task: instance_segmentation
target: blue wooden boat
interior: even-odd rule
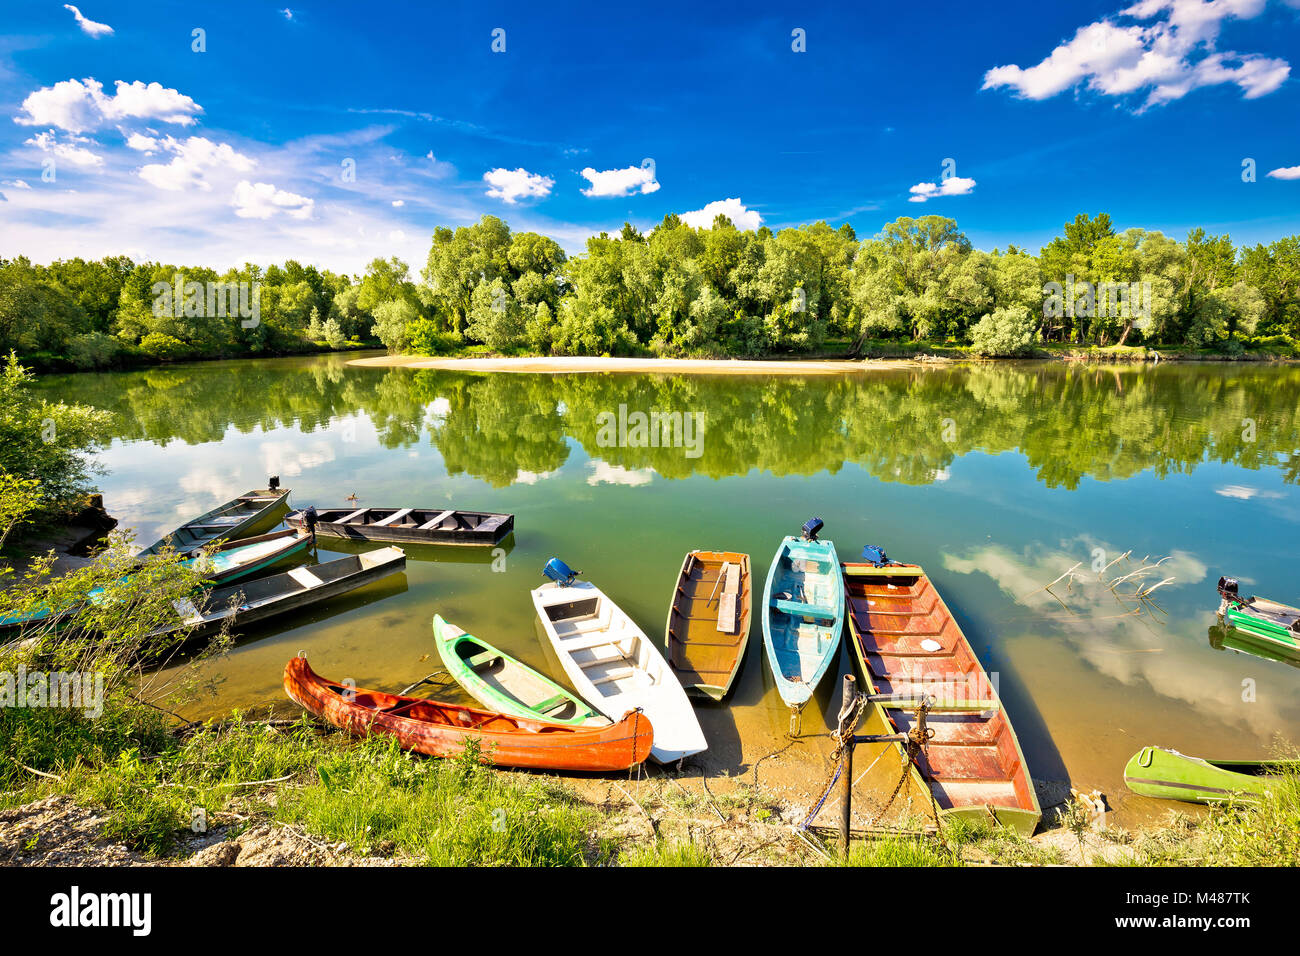
[[[805,524],[801,536],[787,536],[775,554],[766,582],[762,620],[765,651],[782,700],[794,709],[805,704],[837,655],[844,621],[844,586],[834,542],[817,540],[817,534],[823,523],[815,517]]]

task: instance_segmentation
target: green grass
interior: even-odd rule
[[[622,851],[618,857],[618,865],[626,867],[706,867],[715,865],[715,861],[705,849],[694,843],[682,841],[657,841],[652,844],[638,846]]]

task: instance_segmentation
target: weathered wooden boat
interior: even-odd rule
[[[694,550],[686,554],[674,591],[665,631],[665,644],[668,661],[686,691],[721,700],[730,689],[743,660],[749,637],[752,611],[750,555],[735,552]]]
[[[215,585],[227,583],[256,574],[309,549],[312,540],[305,533],[290,529],[259,536],[221,543],[203,550],[199,556],[184,559],[181,563],[202,572],[206,580]],[[44,606],[28,613],[0,615],[0,632],[32,624],[49,624],[69,618],[88,603],[97,604],[104,598],[105,588],[93,588],[83,598],[56,613]],[[131,579],[129,574],[124,576],[123,581]]]
[[[447,671],[472,697],[489,710],[511,716],[570,726],[605,726],[611,723],[610,719],[598,713],[579,697],[533,669],[484,641],[447,622],[439,615],[434,615],[433,626],[435,643]]]
[[[1225,625],[1235,629],[1240,640],[1255,645],[1268,656],[1288,661],[1300,662],[1300,609],[1258,597],[1240,598],[1238,580],[1221,576],[1218,586],[1221,601],[1219,613]]]
[[[1274,761],[1208,760],[1153,746],[1147,746],[1132,757],[1124,769],[1125,784],[1135,793],[1152,797],[1200,803],[1252,802],[1262,799],[1284,778],[1280,774],[1300,771],[1300,761],[1290,760]]]
[[[272,488],[248,492],[209,511],[187,523],[140,552],[141,556],[152,555],[169,546],[179,552],[193,552],[217,540],[238,538],[246,536],[271,525],[288,497],[290,489]]]
[[[433,508],[337,508],[318,511],[316,529],[318,534],[358,540],[473,546],[495,546],[513,532],[515,515]],[[285,521],[293,527],[306,527],[307,522],[304,510],[288,514]]]
[[[405,554],[400,548],[387,547],[355,556],[349,556],[307,567],[299,567],[264,578],[213,589],[195,603],[189,600],[175,602],[178,617],[175,622],[152,632],[156,635],[190,631],[190,636],[197,637],[216,631],[227,621],[238,627],[304,608],[349,592],[400,571],[405,567]]]
[[[707,744],[688,697],[661,654],[637,624],[593,584],[575,579],[578,575],[557,558],[551,558],[544,571],[550,582],[530,592],[543,628],[567,677],[580,695],[606,716],[616,720],[627,711],[639,708],[652,720],[655,730],[651,758],[664,764],[707,750]]]
[[[821,520],[814,518],[805,524],[802,535],[785,537],[775,554],[765,583],[762,622],[765,651],[782,700],[792,708],[802,707],[810,698],[817,685],[837,656],[844,619],[844,593],[839,563],[833,542],[818,540],[817,535],[822,526]]]
[[[580,727],[526,719],[429,700],[356,688],[324,679],[313,672],[304,657],[291,658],[284,671],[284,689],[290,698],[332,725],[361,736],[380,732],[397,738],[403,748],[432,756],[458,757],[470,741],[476,741],[481,759],[497,766],[558,771],[623,771],[644,761],[650,752],[653,736],[651,720],[643,713],[631,712],[605,727]]]
[[[850,635],[855,660],[881,721],[894,732],[906,734],[916,725],[916,708],[929,697],[926,725],[932,736],[918,756],[912,775],[919,775],[921,793],[928,789],[942,815],[985,820],[993,819],[1026,835],[1032,834],[1041,818],[1041,808],[1017,738],[993,686],[953,616],[921,566],[891,563],[879,549],[867,548],[868,561],[843,564]]]

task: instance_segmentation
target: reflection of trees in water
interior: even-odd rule
[[[852,461],[883,480],[922,485],[969,452],[1021,452],[1040,481],[1051,487],[1075,488],[1081,479],[1119,480],[1149,470],[1160,476],[1189,472],[1205,460],[1256,470],[1278,468],[1289,483],[1300,479],[1300,368],[1169,365],[1158,369],[1047,365],[882,371],[850,376],[767,377],[586,374],[534,375],[345,368],[341,361],[287,361],[218,363],[132,372],[48,377],[42,383],[55,396],[107,408],[117,414],[117,437],[166,443],[177,438],[193,443],[219,441],[232,423],[243,432],[294,425],[307,432],[327,426],[335,418],[361,413],[373,424],[384,448],[417,444],[426,425],[451,474],[464,473],[505,487],[521,472],[550,473],[566,463],[571,437],[591,456],[631,470],[649,468],[670,479],[700,474],[723,478],[756,469],[780,476],[833,472]],[[600,447],[598,415],[617,412],[621,403],[630,411],[704,413],[702,454],[689,459],[682,447]]]

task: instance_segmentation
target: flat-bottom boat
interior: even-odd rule
[[[1262,799],[1283,779],[1279,774],[1300,771],[1300,761],[1290,760],[1274,761],[1209,760],[1147,745],[1130,759],[1124,770],[1125,784],[1135,793],[1152,797],[1200,803],[1250,802]]]
[[[749,638],[752,613],[750,559],[748,554],[722,551],[694,550],[686,555],[675,587],[665,631],[665,645],[668,661],[687,692],[721,700],[729,691],[743,661]]]
[[[927,729],[933,734],[914,767],[923,793],[928,789],[942,815],[996,821],[1031,836],[1041,817],[1041,808],[1017,738],[993,687],[955,619],[921,567],[888,562],[879,549],[868,549],[878,560],[843,564],[853,654],[870,695],[880,698],[871,703],[881,721],[895,733],[907,733],[915,727],[917,706],[929,696],[933,709],[926,715]]]
[[[597,712],[573,693],[499,649],[447,622],[438,614],[433,620],[434,642],[446,669],[471,696],[486,708],[506,715],[571,726],[608,726],[612,721]]]
[[[218,540],[238,538],[273,525],[277,516],[285,506],[290,490],[278,488],[278,478],[272,478],[267,489],[250,491],[218,506],[190,521],[139,553],[142,558],[170,547],[180,552],[190,552]]]
[[[530,592],[544,630],[568,679],[580,695],[606,716],[616,720],[629,710],[640,708],[653,722],[655,731],[651,757],[659,763],[670,763],[707,749],[707,743],[688,697],[663,657],[638,625],[592,583],[576,580],[576,573],[554,557],[544,571],[552,581]]]
[[[625,770],[644,761],[651,750],[653,727],[647,715],[634,712],[605,727],[578,727],[530,720],[424,699],[355,688],[317,676],[301,656],[290,660],[284,671],[284,689],[290,698],[337,728],[361,735],[380,733],[396,737],[404,749],[439,757],[458,757],[472,740],[478,743],[480,758],[497,766],[558,771],[591,771],[604,772]]]
[[[1300,662],[1300,609],[1258,597],[1240,598],[1238,580],[1220,577],[1218,587],[1221,600],[1219,613],[1226,625],[1234,629],[1242,641],[1255,645],[1272,658]]]
[[[405,554],[400,548],[388,547],[358,555],[346,557],[308,567],[299,567],[261,579],[214,589],[198,605],[188,600],[176,601],[177,621],[152,632],[157,635],[188,631],[191,638],[215,632],[229,620],[234,626],[243,626],[291,611],[297,610],[349,592],[400,571],[405,567]]]
[[[317,534],[356,540],[385,541],[456,546],[474,546],[489,547],[497,545],[514,531],[514,514],[488,513],[452,509],[407,507],[403,508],[336,508],[320,510],[315,517]],[[285,521],[293,527],[306,527],[308,517],[303,510],[286,515]]]

